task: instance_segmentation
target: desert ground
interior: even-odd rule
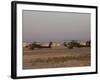
[[[52,48],[48,48],[36,49],[32,50],[25,48],[23,48],[23,69],[32,69],[47,68],[52,68],[67,67],[76,67],[89,66],[91,65],[90,56],[91,58],[90,51],[90,47],[76,48],[75,46],[73,49],[69,49],[64,47],[54,47]]]

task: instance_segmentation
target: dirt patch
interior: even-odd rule
[[[23,54],[23,69],[27,69],[42,68],[48,68],[63,67],[73,67],[86,66],[90,66],[90,49],[89,47],[87,48],[76,48],[69,50],[71,49],[63,48],[59,48],[43,49],[38,49],[32,50],[24,49]]]

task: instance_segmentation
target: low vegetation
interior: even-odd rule
[[[30,63],[32,63],[32,65],[44,64],[47,63],[45,64],[49,63],[47,64],[51,63],[49,64],[53,63],[51,64],[56,63],[62,63],[73,60],[78,60],[76,61],[81,60],[82,60],[82,61],[90,59],[90,58],[89,54],[88,56],[68,56],[54,57],[50,57],[43,59],[45,58],[38,58],[34,60],[30,60]]]

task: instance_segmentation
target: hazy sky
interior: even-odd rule
[[[86,13],[77,13],[61,12],[51,12],[39,11],[35,11],[23,10],[23,15],[22,13],[23,17],[22,16],[23,21],[22,24],[23,28],[22,26],[23,30],[22,28],[23,32],[22,30],[23,36],[23,41],[30,42],[36,41],[41,42],[55,41],[72,40],[89,40],[90,38],[90,14]]]

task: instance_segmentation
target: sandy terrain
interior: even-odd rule
[[[25,49],[24,47],[23,52],[23,69],[27,69],[42,68],[48,68],[63,67],[71,67],[86,66],[90,66],[90,47],[78,48],[69,49],[62,47],[57,47],[55,48],[49,48],[37,49],[33,50]]]

